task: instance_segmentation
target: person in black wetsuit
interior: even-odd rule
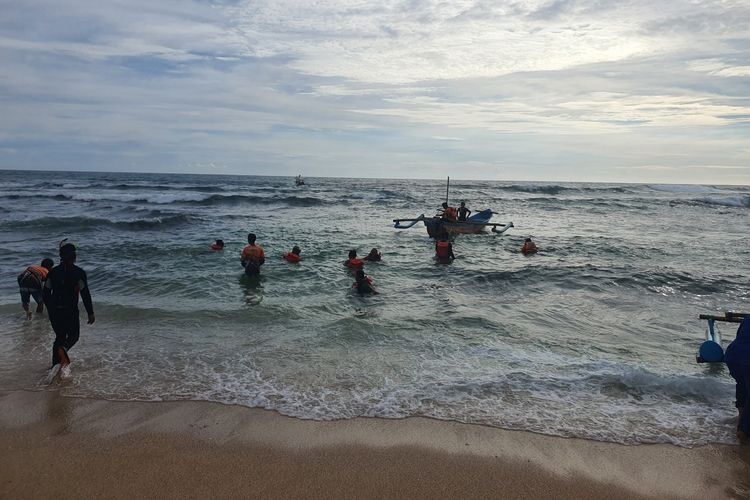
[[[731,375],[736,380],[736,406],[739,412],[739,420],[737,430],[737,436],[741,443],[748,443],[750,436],[750,316],[746,316],[738,329],[735,340],[726,348],[724,359]]]
[[[43,291],[44,302],[47,307],[51,325],[56,335],[52,351],[52,365],[61,364],[65,368],[70,362],[67,352],[78,341],[80,329],[78,304],[80,295],[88,315],[88,324],[93,324],[95,319],[91,296],[89,290],[85,271],[76,265],[76,247],[70,243],[62,241],[59,252],[61,263],[50,270]]]
[[[465,206],[465,202],[462,201],[458,209],[458,220],[461,221],[466,221],[471,214],[473,212]]]

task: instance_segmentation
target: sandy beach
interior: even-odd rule
[[[712,445],[690,449],[666,445],[625,446],[419,418],[392,420],[359,418],[345,421],[323,422],[293,419],[269,411],[204,402],[120,402],[62,397],[56,391],[30,392],[0,392],[0,446],[0,491],[2,498],[166,498],[229,497],[282,498],[604,498],[672,497],[677,498],[747,498],[750,491],[750,452],[738,446]]]

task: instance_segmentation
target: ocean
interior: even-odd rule
[[[509,182],[451,180],[450,203],[465,200],[470,209],[493,208],[496,222],[514,222],[506,234],[460,235],[454,243],[455,261],[449,265],[435,263],[433,243],[421,224],[407,230],[395,230],[391,219],[433,214],[445,197],[445,181],[315,178],[298,188],[290,177],[58,172],[0,171],[0,249],[4,256],[0,276],[0,390],[59,390],[65,395],[118,400],[202,400],[264,408],[301,419],[398,418],[420,416],[549,434],[623,443],[671,443],[686,446],[734,441],[734,385],[724,366],[697,365],[694,357],[706,329],[697,314],[750,309],[749,187],[724,186]],[[71,351],[73,377],[49,387],[39,384],[49,366],[53,334],[45,315],[25,322],[15,278],[26,266],[57,255],[58,242],[65,237],[79,246],[78,263],[88,273],[97,319],[93,326],[81,325],[81,340]],[[341,265],[352,247],[364,255],[374,246],[382,251],[383,262],[365,264],[380,294],[361,298],[352,290],[353,276]],[[238,260],[248,232],[255,232],[267,256],[260,281],[246,279]],[[303,263],[290,265],[280,257],[296,244],[302,248]],[[540,253],[526,257],[518,251],[528,235],[536,240]],[[733,339],[737,325],[719,325],[726,341]],[[227,243],[224,252],[211,252],[208,247],[219,237]]]

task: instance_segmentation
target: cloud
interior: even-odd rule
[[[678,181],[750,182],[748,139],[750,116],[750,6],[744,1],[723,0],[681,1],[658,5],[642,0],[627,1],[529,0],[506,2],[478,0],[388,0],[376,3],[357,0],[204,2],[167,0],[163,2],[71,0],[64,5],[47,0],[5,4],[0,24],[0,168],[24,167],[208,171],[352,175],[352,164],[365,176],[402,176],[405,168],[416,176],[440,177],[460,164],[466,177],[647,181],[657,165]]]

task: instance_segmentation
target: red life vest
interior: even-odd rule
[[[212,251],[218,251],[223,250],[223,247],[215,244],[212,244],[210,248],[211,248]]]
[[[348,259],[345,263],[346,266],[350,268],[355,268],[363,266],[363,261],[357,258]]]
[[[521,250],[523,254],[536,253],[538,250],[534,242],[525,242]]]
[[[287,261],[291,263],[297,263],[301,261],[301,256],[298,255],[292,252],[288,252],[290,253],[285,254],[283,258]]]
[[[444,211],[444,218],[448,220],[454,221],[457,220],[457,213],[456,208],[448,206]]]
[[[446,259],[450,257],[450,243],[446,241],[438,241],[436,244],[436,256],[441,259]]]

